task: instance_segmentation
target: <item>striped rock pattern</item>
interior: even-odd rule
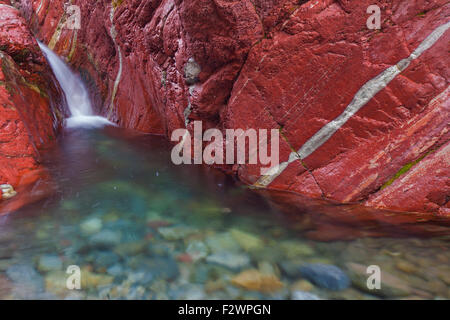
[[[170,135],[173,130],[186,127],[192,131],[192,120],[203,120],[203,128],[279,128],[281,133],[280,164],[261,177],[259,165],[237,165],[224,168],[240,177],[243,182],[260,187],[297,192],[315,198],[323,198],[343,202],[360,202],[372,207],[450,215],[449,156],[449,82],[450,4],[445,0],[352,1],[348,0],[227,0],[123,0],[103,1],[71,0],[72,4],[80,6],[81,29],[64,28],[69,17],[62,1],[38,0],[15,1],[36,34],[60,54],[66,56],[87,82],[98,111],[122,126],[148,132]],[[375,2],[381,9],[381,30],[368,30],[366,23],[368,17],[367,8]]]

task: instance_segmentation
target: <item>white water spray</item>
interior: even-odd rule
[[[71,116],[66,120],[66,127],[70,128],[79,127],[91,128],[96,127],[101,127],[107,125],[111,125],[115,126],[116,125],[103,117],[94,115],[87,90],[80,78],[75,74],[71,70],[61,58],[45,45],[38,41],[40,47],[47,59],[52,69],[54,74],[60,85],[65,95]]]

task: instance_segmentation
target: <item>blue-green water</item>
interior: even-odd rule
[[[170,160],[170,147],[163,137],[133,134],[114,128],[66,131],[55,150],[48,153],[46,161],[56,185],[54,195],[1,218],[0,223],[0,299],[300,299],[450,299],[450,272],[449,227],[442,221],[417,223],[390,221],[388,213],[369,211],[360,216],[354,212],[362,212],[357,207],[332,205],[279,194],[258,193],[234,182],[232,178],[216,170],[200,166],[173,166]],[[81,269],[81,290],[69,290],[65,284],[69,275],[66,271],[71,264]],[[381,289],[369,290],[366,269],[371,264],[381,268]],[[305,265],[317,271],[315,277],[304,270]]]

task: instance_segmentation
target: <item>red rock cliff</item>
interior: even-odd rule
[[[55,85],[53,76],[35,40],[27,26],[27,22],[20,14],[18,10],[10,5],[9,1],[0,1],[0,142],[0,184],[9,184],[16,188],[33,181],[39,178],[40,158],[40,151],[50,145],[55,139],[63,113],[58,109],[64,105],[60,89]]]
[[[66,56],[88,84],[98,111],[122,126],[148,132],[170,134],[173,130],[186,127],[192,131],[192,120],[201,119],[205,128],[277,128],[281,130],[280,166],[268,176],[261,177],[258,165],[241,165],[230,168],[245,182],[263,187],[294,191],[313,197],[321,197],[344,202],[361,202],[374,207],[448,215],[450,210],[449,159],[449,82],[450,4],[445,0],[428,1],[318,0],[311,1],[285,0],[123,0],[103,1],[72,0],[80,9],[80,29],[68,27],[74,13],[60,1],[40,0],[14,1],[29,21],[35,33],[60,54]],[[381,8],[381,30],[369,30],[366,25],[368,7],[375,3]]]

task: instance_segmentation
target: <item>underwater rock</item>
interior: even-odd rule
[[[94,273],[90,271],[86,268],[81,269],[81,289],[84,290],[92,289],[96,289],[100,286],[102,286],[107,285],[112,283],[114,279],[113,277],[105,274],[100,274]],[[66,278],[67,280],[67,275]]]
[[[400,260],[395,265],[398,270],[408,273],[413,274],[411,273],[416,273],[418,270],[417,266],[410,262],[405,260]]]
[[[182,300],[202,300],[207,299],[207,296],[203,288],[203,286],[197,285],[188,284],[186,285],[180,286],[180,287],[176,289],[171,291],[170,294],[173,299]]]
[[[247,267],[250,263],[250,259],[247,255],[228,252],[219,252],[208,256],[206,259],[206,262],[223,266],[232,270],[238,270]]]
[[[225,251],[236,253],[240,251],[240,246],[228,231],[223,233],[216,233],[206,238],[205,241],[212,253],[216,253],[220,252]]]
[[[28,290],[30,294],[38,292],[42,292],[44,289],[44,280],[42,276],[30,265],[26,264],[17,264],[9,267],[6,271],[6,275],[13,281],[15,285],[17,285],[26,291]]]
[[[162,235],[164,239],[172,241],[176,240],[180,240],[185,238],[193,234],[198,232],[197,230],[191,227],[185,226],[174,226],[172,227],[162,227],[158,228],[158,232]]]
[[[290,240],[292,241],[282,241],[280,244],[280,248],[288,259],[293,259],[301,257],[310,256],[314,255],[314,250],[309,246],[305,243],[303,243],[299,241],[294,241]]]
[[[45,277],[45,287],[46,291],[52,293],[56,295],[61,296],[70,292],[71,291],[67,289],[67,284],[68,274],[62,271],[55,271],[48,273]]]
[[[292,300],[322,300],[316,295],[311,293],[298,290],[292,292],[291,297]]]
[[[55,255],[42,255],[44,256],[40,256],[37,267],[38,270],[42,272],[46,272],[58,270],[61,270],[63,266],[62,260],[57,256]]]
[[[89,260],[92,259],[92,262],[96,268],[104,268],[106,269],[113,265],[115,265],[120,259],[120,257],[116,254],[110,251],[93,251],[89,256]],[[86,259],[87,261],[87,256]]]
[[[291,278],[296,278],[301,276],[301,270],[300,272],[301,266],[305,264],[304,263],[303,261],[295,260],[289,260],[285,261],[282,261],[279,263],[280,267],[284,274]]]
[[[308,281],[303,279],[298,281],[297,281],[292,284],[291,289],[292,292],[297,291],[304,291],[308,292],[314,289],[314,285]]]
[[[256,250],[262,247],[263,245],[263,241],[258,237],[249,233],[236,229],[229,230],[231,235],[241,247],[243,249],[246,251]]]
[[[186,253],[190,255],[194,261],[196,261],[205,258],[208,254],[208,247],[201,241],[192,241],[194,242],[190,242],[188,246],[187,245]]]
[[[162,243],[151,243],[147,248],[148,253],[152,256],[169,256],[175,249],[175,247],[173,243],[166,243],[160,242]]]
[[[122,243],[118,245],[114,248],[114,251],[119,255],[123,257],[131,256],[133,255],[137,255],[146,251],[147,247],[147,242],[145,241],[136,241],[134,242]]]
[[[235,276],[231,279],[231,283],[236,286],[249,290],[258,291],[264,293],[275,292],[279,290],[284,286],[282,282],[275,275],[271,274],[263,273],[255,269],[249,269],[242,272]]]
[[[313,283],[322,288],[333,290],[344,290],[350,286],[350,280],[348,276],[339,268],[333,265],[329,265],[316,263],[317,264],[307,264],[303,265],[300,269],[301,275]]]
[[[272,274],[277,276],[278,278],[280,275],[280,271],[276,265],[271,263],[267,261],[261,261],[257,263],[258,267],[258,269],[261,273],[268,274]]]
[[[91,235],[98,232],[102,229],[103,224],[101,219],[97,218],[89,218],[81,223],[80,226],[81,232],[86,235]]]
[[[169,280],[177,278],[180,272],[178,265],[174,259],[170,257],[158,257],[147,260],[141,266],[143,270],[154,278],[159,279]]]
[[[107,273],[112,276],[115,277],[122,275],[124,273],[124,269],[121,264],[120,265],[119,263],[112,266],[107,269]]]
[[[95,234],[89,238],[89,246],[93,248],[99,248],[99,249],[112,247],[120,244],[121,240],[121,233],[117,231],[108,230],[104,230],[100,232],[96,234]]]
[[[380,289],[369,289],[367,285],[368,274],[366,273],[367,266],[355,263],[349,263],[346,265],[349,272],[349,275],[354,286],[361,290],[374,295],[379,296],[390,298],[397,297],[403,297],[408,296],[413,294],[414,290],[408,284],[408,283],[402,280],[398,277],[384,271],[381,272],[381,285]]]

